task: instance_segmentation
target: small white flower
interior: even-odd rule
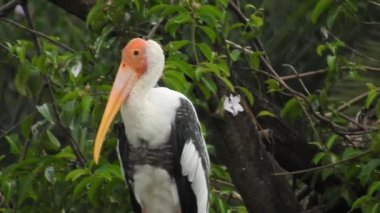
[[[236,116],[239,112],[243,112],[244,110],[242,106],[240,104],[240,99],[241,101],[240,95],[234,96],[231,94],[230,93],[230,97],[226,97],[224,101],[224,109],[229,112],[234,116]]]
[[[14,10],[15,14],[16,14],[20,16],[25,16],[24,10],[23,10],[22,6],[18,4],[15,8]]]

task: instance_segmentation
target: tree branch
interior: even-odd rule
[[[360,158],[372,152],[371,150],[368,150],[364,152],[355,156],[342,160],[337,162],[324,165],[307,169],[295,171],[289,172],[283,172],[273,173],[274,177],[275,176],[292,175],[301,174],[309,172],[319,171],[320,170],[332,167],[334,167],[341,164],[347,163]]]
[[[26,4],[26,2],[22,3],[24,4],[21,4],[23,10],[28,24],[29,25],[29,29],[34,30],[34,27],[32,19]],[[34,42],[35,46],[36,49],[38,54],[41,54],[41,46],[39,42],[36,34],[32,32],[31,31],[32,38]]]
[[[47,0],[50,2],[63,9],[69,13],[74,15],[83,20],[86,20],[86,18],[92,7],[95,5],[96,1],[97,0],[51,0]]]
[[[77,161],[81,167],[84,167],[86,163],[86,161],[81,152],[79,148],[77,143],[73,137],[69,129],[65,126],[63,121],[60,116],[58,106],[56,102],[52,86],[51,85],[50,79],[47,77],[45,77],[46,83],[52,103],[53,107],[53,111],[55,115],[57,122],[58,125],[61,129],[69,141],[69,143],[73,151],[77,158]]]
[[[47,35],[43,33],[29,28],[14,21],[10,19],[2,17],[0,17],[0,21],[2,21],[17,27],[21,29],[25,30],[43,38],[56,45],[62,48],[74,53],[76,51],[68,46],[55,40],[51,38]]]

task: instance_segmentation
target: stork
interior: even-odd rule
[[[125,128],[119,136],[117,149],[122,171],[131,194],[131,203],[135,212],[154,213],[208,213],[208,198],[209,186],[208,175],[210,166],[208,152],[200,129],[200,125],[193,105],[184,95],[164,87],[155,87],[163,72],[165,60],[162,48],[155,41],[136,38],[130,41],[122,50],[121,61],[96,137],[94,147],[94,161],[98,163],[102,146],[108,129],[120,109],[121,115]]]

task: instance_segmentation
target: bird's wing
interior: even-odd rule
[[[128,140],[125,133],[125,128],[123,123],[118,123],[114,125],[117,133],[118,139],[118,143],[117,150],[119,159],[121,166],[121,170],[124,177],[129,190],[130,199],[134,213],[140,213],[142,212],[141,208],[136,199],[133,189],[132,184],[133,179],[132,181],[131,175],[128,174],[128,152],[129,152],[128,145]]]
[[[180,98],[180,106],[177,108],[175,120],[172,130],[171,139],[171,143],[174,148],[174,175],[176,180],[177,188],[181,204],[182,212],[203,212],[207,212],[208,204],[208,198],[209,184],[208,179],[209,167],[209,158],[205,142],[202,135],[199,122],[194,108],[190,101],[184,98]]]

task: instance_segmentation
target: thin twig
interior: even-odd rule
[[[367,130],[367,128],[361,124],[359,123],[354,119],[353,119],[341,112],[337,112],[339,113],[337,114],[346,120],[350,122],[358,127],[362,130]]]
[[[380,63],[380,60],[374,58],[366,55],[362,53],[350,46],[345,43],[344,47],[350,50],[354,53],[365,58],[374,62]],[[326,28],[324,26],[324,30],[332,37],[336,40],[339,41],[341,41],[341,39],[340,39],[336,36],[330,31]]]
[[[365,92],[361,94],[344,103],[340,106],[338,107],[336,111],[339,112],[341,112],[349,108],[353,105],[363,100],[368,96],[369,92]],[[331,112],[323,114],[326,117],[331,117],[332,115],[332,113]],[[375,90],[378,92],[380,92],[380,87],[377,87]]]
[[[224,181],[216,178],[212,178],[211,176],[210,181],[212,182],[228,186],[235,187],[234,184],[233,184],[230,182]]]
[[[27,7],[26,3],[22,3],[21,6],[24,12],[28,25],[30,29],[34,30],[34,28],[31,16]],[[37,35],[31,32],[32,38],[36,49],[38,54],[41,54],[41,46],[38,40],[38,39]]]
[[[55,40],[51,38],[47,35],[43,33],[29,28],[14,21],[10,19],[2,17],[0,17],[0,20],[4,22],[8,23],[19,28],[35,34],[36,35],[41,37],[56,45],[73,53],[76,52],[75,50],[68,46]]]
[[[20,120],[20,121],[16,123],[6,130],[4,130],[0,129],[0,131],[3,133],[0,135],[0,139],[4,138],[7,135],[14,130],[19,126],[20,126],[23,120]],[[36,113],[35,109],[34,111],[24,117],[25,118],[32,116]]]
[[[73,137],[70,131],[64,124],[60,116],[58,106],[56,101],[55,98],[52,86],[51,85],[50,80],[47,76],[46,79],[46,84],[48,88],[50,97],[51,97],[53,107],[53,111],[55,115],[57,122],[59,126],[63,131],[69,140],[69,143],[73,151],[77,158],[77,160],[81,167],[84,167],[86,163],[86,161],[81,152],[79,148],[77,143]]]
[[[251,42],[251,45],[255,51],[263,52],[263,54],[259,56],[260,61],[264,69],[273,75],[274,79],[278,81],[282,87],[283,87],[288,91],[294,96],[301,98],[308,107],[308,110],[318,119],[322,122],[324,122],[330,125],[333,131],[340,135],[344,135],[348,133],[351,134],[355,134],[358,132],[348,130],[347,128],[340,125],[331,120],[320,113],[313,110],[312,104],[311,104],[309,99],[302,93],[291,88],[281,77],[275,70],[272,66],[264,50],[258,48],[256,44]],[[229,3],[229,7],[234,11],[238,18],[242,23],[247,24],[247,20],[248,20],[245,16],[235,4],[230,0]],[[333,35],[336,39],[339,39]],[[359,53],[356,51],[355,49],[356,53]]]
[[[376,6],[380,7],[380,3],[374,1],[370,1],[368,2]]]
[[[310,96],[310,92],[309,91],[305,85],[302,79],[301,79],[299,74],[293,66],[289,64],[283,64],[283,66],[289,67],[295,74],[296,75],[298,80],[300,84],[303,88],[307,95]]]
[[[305,77],[312,76],[325,73],[328,71],[325,69],[319,69],[321,70],[310,71],[308,72],[300,73],[297,75],[292,75],[282,76],[281,79],[284,80],[288,80],[296,78],[300,77],[299,78]]]
[[[157,22],[150,31],[146,37],[146,39],[151,39],[154,35],[157,30],[161,24],[163,20],[163,18],[162,18],[157,21]]]
[[[199,61],[196,48],[195,34],[196,26],[195,22],[193,21],[191,28],[191,34],[192,48],[194,53],[195,61],[196,59],[196,64],[199,64]]]
[[[368,150],[364,152],[355,156],[337,162],[324,165],[307,169],[294,171],[290,172],[282,172],[272,173],[273,176],[277,176],[292,175],[300,174],[317,171],[328,168],[337,166],[338,165],[350,162],[351,161],[358,159],[372,152],[371,150]]]
[[[369,25],[380,25],[380,22],[372,21],[365,21],[362,23]]]

